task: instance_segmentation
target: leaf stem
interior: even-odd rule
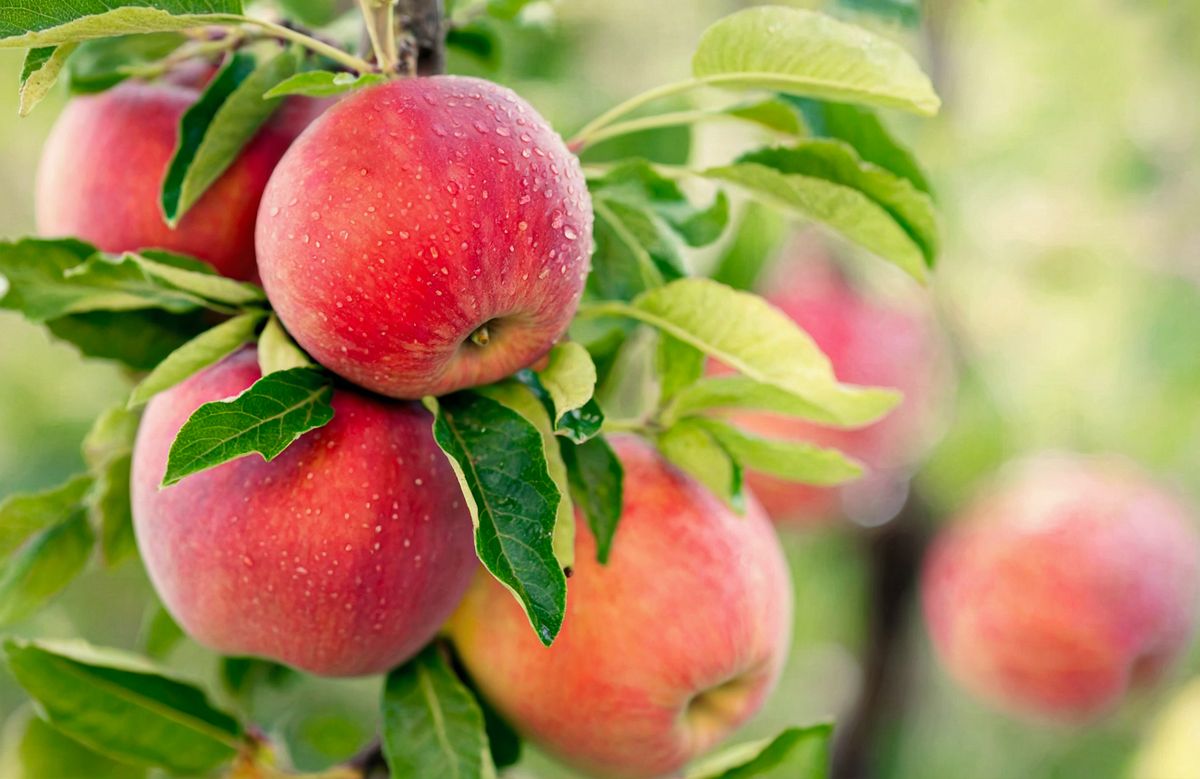
[[[350,54],[330,44],[285,26],[263,19],[235,14],[223,14],[215,17],[216,20],[253,26],[258,28],[264,35],[293,42],[359,73],[370,73],[378,71],[372,64],[363,59]]]
[[[619,118],[642,106],[666,97],[693,90],[705,85],[705,81],[694,78],[676,82],[653,88],[632,97],[603,113],[580,129],[568,145],[573,150],[578,150],[593,142],[593,135]]]
[[[368,36],[377,61],[384,72],[394,72],[398,63],[398,56],[395,37],[394,0],[358,0]]]
[[[574,149],[577,153],[582,149],[609,139],[646,130],[682,125],[722,118],[737,118],[718,112],[699,110],[691,110],[666,113],[614,123],[593,132],[585,139],[574,141],[579,145]]]

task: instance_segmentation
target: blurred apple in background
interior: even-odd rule
[[[850,430],[763,412],[740,412],[732,417],[738,424],[765,437],[804,441],[841,450],[868,465],[864,478],[840,488],[809,486],[748,470],[747,482],[773,520],[785,523],[810,523],[844,516],[864,524],[877,524],[891,518],[903,503],[912,471],[931,446],[942,422],[939,412],[949,407],[949,373],[946,348],[931,312],[915,300],[881,296],[855,286],[811,234],[801,234],[759,286],[761,293],[802,327],[829,358],[840,382],[894,388],[905,395],[902,404],[876,423]]]
[[[1192,516],[1177,498],[1124,461],[1066,455],[1044,455],[1019,463],[992,489],[975,501],[936,541],[926,560],[922,585],[925,613],[935,646],[947,669],[972,692],[1010,711],[1066,720],[1088,719],[1116,707],[1130,689],[1153,683],[1185,648],[1196,624],[1200,578],[1200,545]]]

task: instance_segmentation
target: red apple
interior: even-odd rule
[[[561,633],[551,647],[543,648],[511,594],[487,575],[479,576],[451,623],[450,632],[464,663],[484,695],[527,738],[575,767],[606,777],[654,777],[670,774],[717,743],[757,710],[773,686],[788,649],[791,621],[791,588],[787,567],[772,527],[752,498],[745,516],[736,515],[698,483],[670,465],[643,442],[630,438],[612,439],[625,470],[623,513],[608,565],[596,563],[594,538],[579,519],[574,573],[568,584],[567,612]]]
[[[1200,576],[1200,549],[1193,519],[1177,499],[1122,462],[1057,455],[1028,461],[970,506],[936,543],[926,562],[922,588],[926,616],[936,648],[951,672],[975,693],[1010,710],[1070,719],[1090,717],[1114,707],[1130,688],[1152,681],[1181,653],[1196,621]]]
[[[902,501],[910,471],[928,447],[938,419],[938,407],[945,394],[945,363],[941,341],[930,316],[919,308],[871,296],[853,287],[826,258],[808,253],[782,265],[765,287],[765,297],[803,328],[829,358],[840,382],[898,389],[905,395],[902,404],[877,423],[855,429],[840,428],[764,412],[740,412],[731,417],[738,425],[766,437],[808,442],[841,450],[867,464],[869,473],[861,480],[840,488],[807,485],[756,472],[747,472],[747,483],[775,522],[810,523],[848,514],[864,521],[874,521],[876,512],[897,509],[880,505]]]
[[[253,454],[188,477],[173,486],[160,488],[170,445],[183,423],[200,404],[237,395],[260,377],[255,351],[247,348],[151,400],[141,425],[134,455],[132,482],[135,527],[142,558],[163,603],[189,635],[224,654],[263,656],[319,675],[348,676],[383,672],[410,657],[432,638],[468,587],[474,566],[471,523],[456,477],[432,438],[430,414],[418,404],[388,401],[349,389],[335,389],[332,402],[336,415],[327,426],[306,434],[270,463]]]
[[[578,162],[536,110],[510,90],[479,79],[441,76],[394,81],[356,93],[323,115],[292,146],[273,174],[260,208],[257,237],[260,273],[270,300],[290,333],[321,364],[361,386],[393,397],[414,398],[492,382],[534,362],[562,335],[575,312],[588,268],[592,220],[589,196]]]
[[[46,143],[36,183],[36,210],[38,230],[44,236],[76,236],[110,253],[156,247],[195,256],[212,264],[222,274],[244,280],[255,278],[254,227],[260,198],[274,167],[297,134],[312,120],[324,102],[289,99],[256,135],[227,170],[184,215],[176,229],[167,226],[160,205],[160,188],[177,141],[180,117],[199,98],[199,87],[184,83],[127,81],[101,94],[74,98],[59,117]],[[204,76],[188,71],[182,77],[186,83]]]

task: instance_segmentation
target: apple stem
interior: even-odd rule
[[[489,345],[490,339],[490,332],[488,326],[485,324],[476,329],[470,336],[471,342],[480,347]]]

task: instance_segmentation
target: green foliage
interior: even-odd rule
[[[833,729],[831,724],[824,723],[812,726],[789,728],[773,738],[729,747],[700,761],[686,773],[685,779],[751,779],[755,777],[775,777],[793,779],[828,779]]]
[[[282,689],[296,681],[299,672],[278,663],[253,657],[221,657],[219,672],[222,685],[234,698],[248,701],[256,689],[265,686]]]
[[[799,108],[807,127],[813,136],[841,140],[853,147],[864,162],[871,163],[911,182],[914,187],[927,194],[933,193],[923,171],[912,153],[894,137],[874,112],[858,106],[800,98],[785,95],[780,98]]]
[[[136,386],[130,396],[129,405],[133,407],[143,404],[155,395],[175,386],[204,368],[217,362],[254,339],[255,332],[265,316],[264,312],[253,311],[230,319],[202,333],[169,354]]]
[[[547,366],[538,373],[528,369],[518,372],[515,378],[527,387],[542,403],[553,421],[554,432],[580,444],[600,432],[604,414],[593,398],[596,384],[596,369],[589,352],[580,344],[568,341],[556,345],[549,354]]]
[[[776,212],[753,200],[745,206],[731,240],[724,248],[711,275],[713,279],[735,289],[748,290],[754,289],[762,271],[773,257],[783,242],[786,234],[785,223]]]
[[[790,480],[824,486],[840,484],[861,477],[863,470],[861,466],[838,451],[800,442],[765,439],[741,431],[726,422],[717,419],[688,417],[684,421],[698,426],[711,436],[726,451],[740,463],[755,470]]]
[[[8,779],[142,779],[146,774],[146,769],[117,761],[102,755],[69,738],[30,712],[17,712],[5,728],[6,741],[4,754],[0,756],[0,773]]]
[[[152,370],[175,350],[206,329],[209,324],[202,311],[191,311],[184,314],[174,314],[161,310],[148,309],[121,312],[96,311],[59,317],[46,322],[47,329],[57,338],[76,347],[83,356],[116,361],[134,370],[143,371]]]
[[[274,372],[296,368],[312,368],[316,365],[308,356],[292,339],[276,315],[271,315],[258,341],[258,359],[261,371],[264,376]]]
[[[930,198],[907,181],[879,168],[862,164],[851,147],[836,141],[814,140],[789,148],[767,149],[745,155],[733,164],[711,168],[703,172],[706,177],[739,186],[761,200],[832,227],[848,239],[893,262],[915,278],[923,280],[936,250],[936,225]]]
[[[233,717],[211,706],[200,689],[160,674],[154,667],[136,657],[108,649],[96,649],[80,642],[35,642],[8,640],[3,646],[11,674],[39,705],[40,712],[55,728],[95,751],[132,763],[163,768],[176,773],[198,775],[230,760],[243,745],[243,728]]]
[[[139,419],[138,414],[119,406],[104,412],[96,421],[83,442],[83,457],[95,482],[87,498],[88,515],[93,529],[99,539],[102,558],[111,567],[136,554],[136,545],[133,531],[130,486],[133,447]]]
[[[292,75],[280,81],[265,92],[262,97],[269,99],[279,98],[290,95],[299,95],[311,97],[328,97],[340,95],[350,91],[385,82],[386,78],[380,74],[355,74],[322,70],[311,70]]]
[[[106,90],[120,83],[151,63],[156,63],[179,48],[188,39],[178,31],[154,33],[92,39],[79,44],[67,62],[66,76],[69,89],[75,93],[94,93]]]
[[[758,297],[731,289],[708,279],[683,279],[645,293],[629,304],[616,302],[593,304],[585,309],[586,314],[629,317],[647,324],[703,352],[740,372],[744,378],[740,389],[750,391],[765,385],[761,396],[782,397],[795,408],[805,405],[807,414],[837,424],[861,424],[873,420],[896,404],[898,398],[894,392],[838,384],[828,360],[810,339],[791,319]]]
[[[159,602],[155,601],[147,612],[139,637],[139,643],[144,653],[152,659],[160,660],[166,657],[179,643],[184,637],[183,631],[164,607]]]
[[[559,442],[562,458],[567,470],[570,495],[583,514],[595,540],[597,559],[602,564],[607,564],[622,510],[624,468],[604,437],[598,436],[577,444],[564,440]]]
[[[728,202],[723,193],[718,193],[712,204],[704,208],[698,208],[692,205],[676,182],[663,176],[647,161],[634,159],[624,162],[611,169],[602,177],[589,182],[589,188],[595,197],[652,212],[689,246],[695,247],[708,245],[720,237],[728,221],[729,211]]]
[[[811,11],[765,5],[735,13],[715,23],[703,34],[693,59],[693,75],[710,85],[736,89],[763,89],[839,101],[899,108],[927,115],[935,114],[940,103],[929,81],[912,57],[899,45],[854,26]]]
[[[21,116],[27,116],[32,110],[45,96],[56,81],[69,56],[76,46],[73,42],[56,46],[28,49],[20,77],[18,111]]]
[[[709,432],[699,419],[687,418],[678,421],[659,434],[656,439],[657,446],[664,457],[697,480],[739,513],[745,510],[744,477],[742,465],[726,447]]]
[[[80,476],[57,488],[36,494],[11,497],[0,504],[0,626],[16,622],[32,614],[60,592],[86,565],[95,539],[88,524],[85,500],[93,482],[89,477]]]
[[[544,437],[527,418],[496,401],[474,393],[465,392],[443,397],[437,402],[434,437],[449,458],[462,485],[475,526],[475,548],[481,562],[521,602],[541,642],[549,647],[560,629],[565,611],[566,579],[554,555],[553,536],[561,495],[548,470]]]
[[[187,476],[255,452],[268,461],[274,459],[303,434],[326,424],[333,418],[331,381],[324,372],[308,368],[295,368],[262,377],[234,399],[205,403],[194,412],[180,430],[170,449],[163,486],[169,486]]]
[[[471,691],[459,680],[439,645],[435,643],[424,650],[415,658],[388,675],[382,702],[383,731],[382,746],[393,779],[423,779],[436,776],[457,779],[486,779],[495,775],[483,714]]]
[[[174,227],[188,210],[234,161],[279,105],[283,98],[264,99],[264,94],[296,73],[299,63],[299,53],[292,50],[263,59],[244,51],[235,52],[206,87],[199,100],[190,106],[180,120],[179,140],[162,183],[161,205],[168,224]]]
[[[220,15],[237,15],[242,13],[242,0],[46,0],[35,3],[8,0],[0,4],[0,47],[28,48],[55,45],[92,38],[102,38],[120,35],[178,30],[215,23]]]
[[[593,205],[595,214],[594,233],[595,249],[592,258],[592,271],[588,278],[588,290],[597,298],[613,300],[629,300],[641,292],[659,286],[665,282],[683,277],[685,273],[678,243],[652,214],[643,208],[618,201],[611,201],[599,196],[593,196]]]

